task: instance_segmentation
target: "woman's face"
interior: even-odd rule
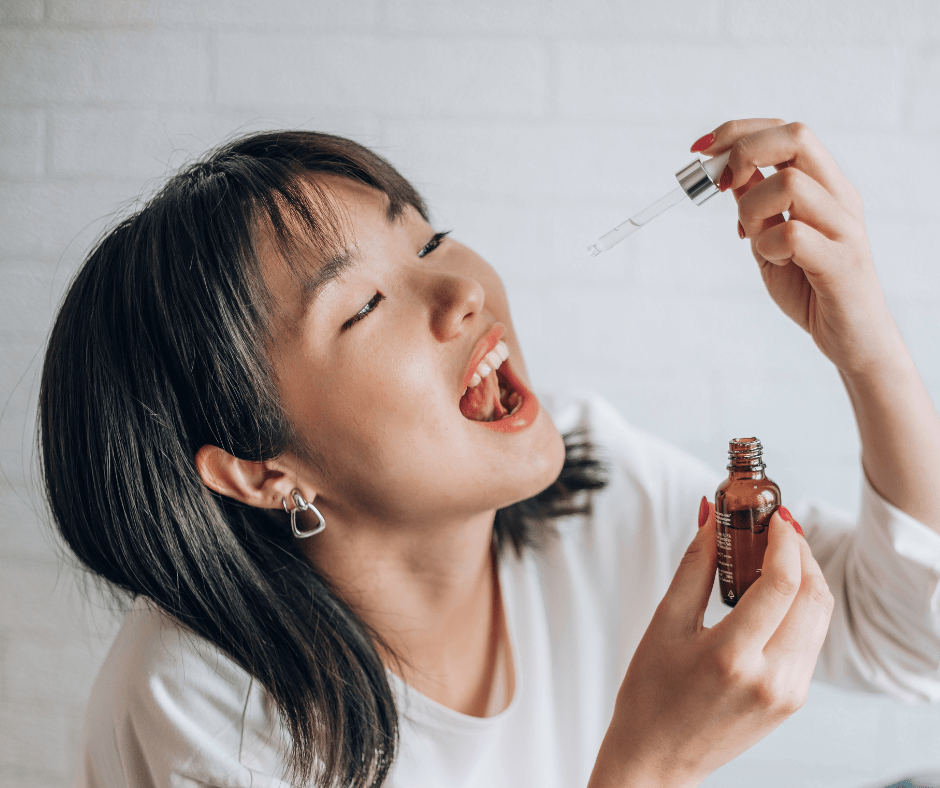
[[[430,524],[500,508],[538,493],[556,478],[564,459],[564,447],[556,427],[534,398],[502,422],[478,422],[463,415],[460,404],[477,359],[501,337],[510,351],[506,365],[528,389],[528,381],[500,278],[484,260],[457,241],[441,236],[410,206],[394,221],[387,219],[387,197],[378,191],[344,178],[327,176],[320,179],[345,214],[350,265],[320,288],[314,287],[323,264],[312,264],[299,280],[274,253],[263,254],[264,278],[278,306],[273,328],[273,360],[279,391],[291,423],[318,463],[296,461],[297,484],[306,495],[314,494],[323,513],[351,522]],[[464,397],[464,411],[474,412]]]

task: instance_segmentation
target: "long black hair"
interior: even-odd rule
[[[386,161],[357,143],[324,133],[291,131],[261,133],[229,143],[178,173],[140,210],[119,223],[98,242],[73,280],[53,326],[42,373],[38,420],[43,479],[53,519],[64,540],[85,567],[123,594],[146,597],[225,653],[265,687],[290,735],[289,776],[296,784],[380,786],[397,752],[398,720],[393,696],[377,646],[377,637],[298,551],[288,529],[271,521],[274,515],[212,493],[202,482],[193,459],[202,444],[218,445],[238,458],[262,462],[295,447],[294,435],[281,407],[267,351],[272,305],[263,283],[254,241],[259,225],[270,227],[283,248],[302,235],[304,246],[326,254],[341,242],[342,223],[316,188],[316,173],[331,173],[369,185],[387,195],[390,219],[410,205],[426,218],[426,206],[417,191]],[[590,491],[604,486],[603,469],[584,440],[566,435],[566,460],[558,480],[537,496],[497,512],[493,535],[500,550],[509,544],[518,552],[544,539],[554,517],[588,511]]]

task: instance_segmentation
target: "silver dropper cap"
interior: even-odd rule
[[[721,173],[727,165],[730,151],[713,158],[703,161],[696,159],[675,173],[680,185],[690,199],[697,205],[702,204],[719,192],[718,183]]]
[[[593,257],[619,243],[664,211],[689,197],[696,205],[701,205],[719,191],[718,184],[722,172],[728,164],[730,152],[726,152],[718,156],[704,161],[697,159],[676,173],[680,186],[644,210],[619,225],[604,235],[593,245],[588,248],[589,254]]]

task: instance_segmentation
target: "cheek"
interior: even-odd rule
[[[475,262],[468,274],[477,280],[484,288],[486,295],[486,309],[491,312],[502,322],[507,322],[509,318],[509,305],[505,289],[501,279],[494,268],[480,258],[476,258]]]
[[[391,342],[364,343],[357,353],[319,374],[311,374],[309,386],[300,386],[292,398],[291,416],[305,440],[326,458],[331,477],[338,481],[343,476],[379,481],[402,475],[421,464],[431,439],[446,433],[440,393],[433,387],[440,375],[428,359],[414,353],[401,353],[397,348],[417,345],[403,341]]]

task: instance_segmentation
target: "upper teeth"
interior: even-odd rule
[[[509,357],[509,351],[508,347],[504,341],[499,341],[493,350],[489,352],[479,364],[470,381],[469,387],[474,387],[480,384],[484,378],[501,365]]]

